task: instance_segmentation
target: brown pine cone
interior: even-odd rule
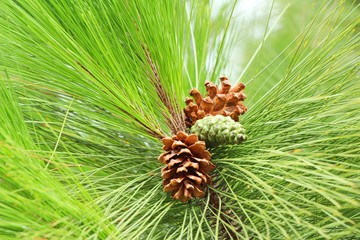
[[[211,178],[207,173],[211,171],[216,167],[210,160],[211,158],[210,152],[205,149],[205,142],[198,139],[197,135],[193,134],[189,135],[181,131],[171,138],[167,137],[163,138],[162,141],[164,145],[163,148],[166,152],[161,154],[158,158],[160,162],[168,165],[162,169],[162,174],[164,190],[166,192],[171,192],[173,198],[185,202],[195,197],[199,198],[204,196],[204,191],[206,186],[211,183]]]
[[[190,94],[194,99],[187,98],[185,102],[187,106],[184,110],[186,118],[186,125],[190,127],[195,124],[196,121],[210,115],[217,115],[230,116],[235,122],[239,121],[239,115],[244,114],[247,110],[246,106],[241,102],[245,100],[246,96],[243,92],[245,86],[242,82],[232,87],[227,77],[221,77],[221,89],[218,88],[214,83],[207,81],[205,83],[207,94],[208,95],[204,98],[197,89],[191,89]]]

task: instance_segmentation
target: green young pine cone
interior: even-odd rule
[[[191,127],[191,132],[199,136],[199,139],[205,141],[208,146],[213,146],[231,144],[229,145],[235,144],[239,144],[246,140],[245,130],[241,124],[232,120],[228,115],[227,117],[220,115],[214,116],[208,116],[202,119],[196,121],[196,123]]]

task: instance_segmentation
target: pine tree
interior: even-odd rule
[[[254,14],[243,12],[245,1],[227,1],[220,6],[218,1],[168,1],[68,0],[60,1],[38,0],[1,0],[0,8],[0,239],[277,239],[356,239],[360,234],[360,176],[360,156],[359,7],[356,1],[293,1],[291,5],[284,1],[259,4]],[[221,144],[209,144],[192,133],[193,116],[205,119],[205,115],[185,115],[192,89],[214,103],[224,104],[231,95],[211,95],[216,86],[221,86],[220,77],[226,75],[231,86],[241,86],[241,93],[236,96],[243,107],[237,110],[230,104],[218,108],[230,118],[232,111],[239,111],[232,120],[246,129],[246,141],[225,141]],[[207,113],[217,113],[212,106]],[[229,128],[228,137],[236,129]]]

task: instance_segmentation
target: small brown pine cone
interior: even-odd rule
[[[235,121],[239,121],[239,116],[245,113],[247,110],[246,106],[242,102],[245,100],[246,96],[243,92],[245,86],[242,82],[232,87],[230,82],[227,77],[221,77],[221,88],[219,89],[214,83],[207,81],[205,84],[207,95],[206,97],[203,97],[197,89],[192,89],[189,94],[194,98],[195,102],[190,98],[187,98],[185,102],[187,107],[184,110],[186,118],[185,120],[188,127],[190,127],[194,125],[196,121],[210,115],[218,115],[229,116]]]
[[[211,178],[207,173],[211,171],[216,167],[210,160],[211,158],[210,152],[205,149],[205,141],[199,141],[197,135],[193,134],[189,135],[181,131],[171,138],[167,137],[163,138],[162,141],[164,145],[163,148],[166,152],[162,154],[158,157],[159,161],[167,165],[167,166],[162,169],[162,174],[164,190],[166,192],[170,192],[173,198],[185,202],[195,197],[199,198],[204,196],[204,192],[207,185],[211,183]]]

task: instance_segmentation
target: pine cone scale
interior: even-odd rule
[[[183,161],[180,159],[172,159],[167,163],[169,168],[170,168],[176,164],[180,163]]]
[[[186,144],[180,141],[174,141],[171,147],[173,149],[177,148],[178,147],[186,147]]]
[[[189,189],[194,190],[195,188],[193,184],[190,184],[188,180],[185,180],[184,182],[186,189]]]
[[[238,83],[238,84],[231,88],[230,91],[231,92],[239,92],[245,89],[245,85],[242,83]]]
[[[164,143],[163,150],[167,151],[171,150],[171,147],[174,141],[172,138],[170,138],[166,137],[162,139],[163,145]]]
[[[182,148],[178,153],[179,156],[185,154],[191,154],[191,151],[187,148]]]
[[[195,196],[195,197],[200,198],[204,196],[204,192],[200,189],[195,186],[194,187],[194,191],[193,192]]]
[[[193,134],[190,134],[185,140],[185,144],[189,146],[194,144],[199,140],[197,135]]]
[[[188,172],[187,168],[184,166],[180,167],[178,167],[176,171],[176,173],[184,172]]]
[[[212,111],[212,112],[216,112],[219,111],[225,106],[226,102],[226,98],[225,94],[217,94],[214,101],[214,105]]]
[[[189,146],[188,149],[195,155],[199,155],[203,152],[205,151],[205,143],[203,141],[199,141]]]
[[[175,170],[173,169],[167,169],[167,167],[164,169],[163,167],[162,172],[162,178],[169,178],[173,176],[174,176],[175,172]]]
[[[215,169],[215,164],[214,166],[211,162],[210,165],[208,162],[201,160],[200,159],[199,164],[201,169],[205,169],[205,171],[209,172]]]
[[[196,184],[200,185],[202,183],[203,179],[199,177],[193,175],[189,175],[188,178],[194,181],[195,183],[196,181]]]

